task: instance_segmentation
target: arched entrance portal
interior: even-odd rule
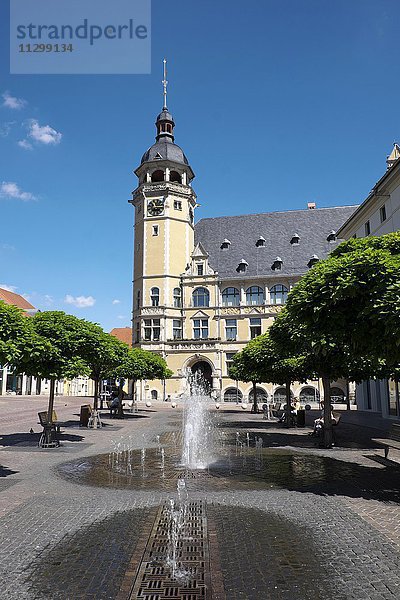
[[[211,395],[212,385],[212,370],[211,366],[208,362],[204,361],[198,361],[190,367],[193,374],[200,372],[204,380],[207,394]]]

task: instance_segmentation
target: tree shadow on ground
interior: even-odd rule
[[[16,471],[12,470],[7,467],[0,465],[0,477],[5,477],[18,473],[18,471]]]
[[[267,422],[253,421],[241,422],[243,421],[236,421],[232,422],[223,422],[218,425],[223,429],[240,431],[247,430],[257,430],[255,434],[263,439],[263,446],[292,446],[298,448],[307,448],[320,447],[322,439],[310,435],[311,431],[310,426],[303,428],[292,427],[288,428],[283,424]],[[333,429],[336,448],[361,449],[378,449],[382,447],[372,441],[372,438],[382,438],[382,431],[371,428],[364,428],[355,426],[350,424],[341,423]]]
[[[37,447],[42,432],[32,434],[28,432],[29,433],[17,433],[4,435],[0,435],[0,446],[7,447],[19,446],[20,447]],[[75,442],[80,442],[84,440],[84,437],[80,435],[66,433],[62,433],[58,434],[57,437],[61,443],[66,441]]]

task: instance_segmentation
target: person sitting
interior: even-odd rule
[[[110,403],[110,418],[116,417],[118,413],[119,405],[119,401],[118,392],[113,392],[112,395]]]
[[[318,418],[314,420],[314,431],[310,434],[318,437],[322,434],[324,426],[324,407],[323,402],[321,405],[322,409],[321,416]],[[337,420],[333,413],[331,408],[330,418],[332,426],[337,424]]]

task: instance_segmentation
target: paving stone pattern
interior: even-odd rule
[[[400,598],[399,468],[388,461],[374,461],[375,450],[354,444],[348,450],[339,448],[327,453],[310,446],[306,431],[293,433],[295,450],[333,458],[362,467],[360,473],[370,473],[369,477],[357,479],[350,489],[331,482],[328,490],[240,489],[231,486],[213,491],[193,491],[189,500],[206,502],[208,528],[211,533],[211,581],[224,590],[212,600],[334,600],[392,600]],[[59,477],[55,473],[62,462],[72,459],[109,452],[113,441],[130,435],[136,448],[155,447],[155,436],[180,428],[180,413],[160,405],[157,412],[143,411],[138,417],[111,423],[102,431],[81,430],[76,423],[80,399],[67,399],[64,406],[57,407],[60,417],[72,421],[68,431],[72,438],[64,446],[64,452],[29,452],[25,447],[9,449],[15,432],[28,433],[40,401],[29,410],[23,405],[13,405],[14,420],[1,418],[3,447],[0,451],[1,478],[0,495],[0,597],[12,600],[62,600],[99,599],[128,600],[149,528],[160,505],[172,495],[170,491],[118,489],[85,486]],[[260,431],[260,419],[232,412],[218,415],[227,430]],[[262,431],[266,444],[274,447],[282,434],[269,427]],[[390,472],[384,496],[380,497],[371,481]],[[290,446],[290,434],[285,433],[285,446]],[[0,399],[2,409],[9,400]]]

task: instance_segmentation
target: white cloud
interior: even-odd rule
[[[16,123],[15,121],[10,121],[12,122],[5,122],[0,125],[0,137],[8,137],[9,133],[10,133],[11,129]]]
[[[17,289],[17,287],[16,286],[12,286],[5,284],[0,283],[0,288],[7,291],[11,292],[15,292]]]
[[[41,143],[47,145],[56,145],[60,143],[62,138],[62,134],[56,131],[55,129],[48,125],[41,126],[37,120],[33,119],[29,121],[29,125],[28,136],[36,142]]]
[[[24,99],[11,96],[11,94],[7,91],[2,94],[3,100],[3,106],[11,109],[18,110],[23,108],[27,103]]]
[[[25,139],[17,142],[18,146],[22,147],[24,149],[28,150],[32,150],[33,148],[32,144],[26,139]]]
[[[53,296],[46,294],[44,296],[44,304],[47,306],[51,306],[54,302]]]
[[[6,243],[2,243],[1,245],[0,243],[0,248],[3,250],[9,251],[13,251],[15,250],[15,246]]]
[[[36,200],[36,197],[31,193],[22,191],[19,187],[15,182],[3,182],[0,186],[0,197],[18,199],[23,201],[27,201]]]
[[[95,304],[96,300],[91,296],[81,296],[75,297],[71,295],[67,294],[64,299],[65,304],[70,304],[80,308],[92,307]]]
[[[112,302],[113,305],[116,305],[121,303],[122,302],[118,299],[114,299]]]
[[[124,320],[128,318],[124,315],[119,315],[118,314],[117,319],[122,320]]]

